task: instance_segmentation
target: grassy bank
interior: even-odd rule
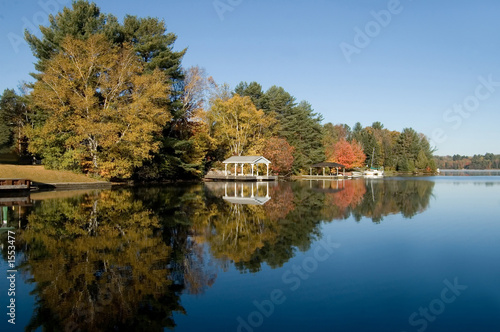
[[[0,164],[0,178],[16,178],[29,179],[35,182],[46,183],[83,183],[100,182],[97,180],[93,179],[81,174],[76,174],[69,171],[47,170],[42,165],[20,165]]]

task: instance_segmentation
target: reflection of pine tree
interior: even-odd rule
[[[28,330],[42,327],[48,330],[66,329],[101,330],[125,327],[135,329],[140,327],[152,331],[174,326],[173,312],[185,312],[178,300],[181,293],[201,294],[215,282],[217,268],[227,269],[230,263],[241,271],[259,272],[264,262],[273,268],[280,267],[294,256],[297,250],[307,251],[313,242],[321,237],[320,223],[353,216],[357,220],[366,216],[379,223],[386,215],[400,213],[405,217],[411,217],[428,207],[434,183],[420,180],[380,181],[350,180],[337,183],[332,181],[328,187],[315,190],[299,182],[280,183],[270,187],[271,200],[262,206],[230,204],[220,198],[224,185],[213,191],[202,185],[161,188],[135,188],[131,190],[91,192],[71,198],[38,202],[28,220],[28,226],[19,236],[27,248],[24,268],[30,271],[37,286],[35,292],[38,297],[36,309]]]
[[[405,218],[410,218],[419,213],[423,212],[428,208],[434,185],[433,181],[411,180],[403,181],[385,181],[375,182],[373,181],[368,183],[368,189],[361,204],[353,210],[353,214],[358,221],[362,216],[369,217],[375,222],[381,222],[384,216],[392,214],[397,214],[401,213]]]

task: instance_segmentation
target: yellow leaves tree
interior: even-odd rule
[[[143,161],[149,158],[152,152],[158,151],[160,145],[154,138],[171,117],[165,106],[170,88],[166,83],[166,77],[159,69],[147,74],[130,45],[120,47],[111,45],[104,36],[97,34],[84,41],[69,37],[65,38],[60,53],[50,60],[35,86],[32,94],[35,105],[46,112],[46,120],[43,125],[30,132],[31,143],[30,148],[32,153],[40,154],[44,157],[57,147],[68,160],[77,164],[81,171],[94,173],[105,178],[129,178],[134,168],[142,165]]]
[[[265,145],[265,138],[273,134],[269,129],[273,127],[276,122],[275,118],[266,114],[261,110],[257,110],[249,96],[242,97],[235,94],[232,98],[225,100],[219,98],[213,101],[212,105],[206,116],[210,129],[211,137],[214,138],[219,146],[223,146],[226,150],[225,157],[233,155],[254,154],[259,153]]]

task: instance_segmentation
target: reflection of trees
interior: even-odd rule
[[[295,183],[282,183],[270,187],[270,196],[273,198],[262,206],[231,204],[223,201],[218,197],[222,191],[218,185],[211,185],[205,200],[206,207],[192,216],[193,228],[199,240],[208,243],[214,257],[223,260],[232,260],[240,270],[259,271],[263,262],[273,267],[280,266],[291,258],[297,248],[304,250],[308,249],[314,238],[319,235],[318,224],[321,219],[321,196],[302,187]],[[238,187],[237,191],[246,194],[246,188]]]
[[[384,216],[391,214],[401,214],[406,218],[410,218],[424,211],[428,208],[434,185],[434,181],[416,180],[409,180],[373,181],[367,181],[367,190],[360,204],[354,208],[352,213],[356,220],[360,220],[363,217],[369,217],[375,222],[380,222]]]
[[[203,252],[204,247],[200,244],[192,230],[192,220],[198,216],[208,217],[218,212],[214,210],[207,210],[205,200],[204,186],[200,185],[184,185],[164,188],[156,187],[146,187],[134,189],[134,195],[143,202],[144,206],[153,211],[158,218],[163,230],[163,241],[168,244],[172,249],[169,262],[171,277],[175,284],[181,286],[188,292],[192,294],[199,294],[214,283],[216,277],[215,268]]]
[[[265,209],[261,206],[223,203],[217,209],[218,213],[213,215],[209,218],[195,218],[193,221],[193,227],[195,234],[203,236],[203,240],[209,243],[212,254],[215,258],[222,259],[228,258],[236,263],[250,260],[253,253],[267,243],[274,241],[279,230],[276,222],[266,218]]]
[[[279,267],[294,256],[296,250],[307,250],[313,241],[320,236],[319,224],[323,221],[342,220],[353,216],[357,221],[364,217],[370,218],[375,222],[381,221],[385,215],[400,213],[405,217],[410,217],[425,210],[428,206],[434,182],[413,180],[399,181],[368,181],[360,180],[332,181],[288,182],[270,187],[271,200],[261,206],[253,205],[231,204],[220,199],[224,193],[224,184],[209,184],[204,199],[190,197],[189,202],[176,213],[189,216],[196,241],[209,244],[212,255],[219,260],[233,262],[239,270],[259,271],[263,262],[273,267]],[[229,185],[237,187],[233,191],[244,196],[248,195],[250,184]]]
[[[311,184],[308,184],[313,191],[324,193],[323,220],[328,221],[336,219],[347,219],[352,215],[357,222],[363,217],[371,218],[375,222],[380,222],[384,216],[392,214],[401,214],[406,218],[410,218],[419,213],[425,211],[428,207],[434,184],[432,181],[417,180],[375,180],[355,179],[357,180],[337,181],[315,181]]]
[[[21,236],[29,248],[24,266],[29,269],[36,283],[37,307],[27,330],[34,330],[41,326],[49,330],[110,330],[126,328],[133,330],[158,330],[175,325],[172,319],[172,312],[184,310],[179,304],[179,290],[172,281],[167,266],[172,248],[163,242],[158,219],[152,212],[145,209],[140,201],[132,199],[130,190],[97,192],[63,200],[47,200],[38,205],[30,216],[28,226]]]
[[[351,209],[357,206],[362,200],[366,192],[366,187],[363,181],[329,181],[327,187],[329,187],[336,190],[332,192],[325,191],[325,203],[323,209],[324,216],[323,219],[329,221],[336,219],[345,219],[349,217]]]
[[[192,228],[195,238],[200,243],[206,243],[210,246],[211,254],[217,259],[221,261],[230,260],[236,263],[250,260],[254,252],[265,245],[265,243],[275,240],[278,230],[276,221],[272,221],[266,217],[266,211],[264,206],[254,205],[231,204],[224,201],[219,198],[224,192],[224,186],[216,185],[212,185],[210,190],[205,192],[205,196],[203,200],[202,209],[195,211],[192,210],[193,205],[188,203],[187,208],[190,209]],[[245,196],[248,196],[249,187],[242,185],[236,188],[237,193],[243,192]]]
[[[36,284],[37,306],[28,331],[42,327],[48,330],[110,330],[124,328],[130,329],[157,330],[175,326],[172,316],[174,312],[185,312],[179,303],[181,293],[201,294],[215,281],[217,264],[223,268],[233,263],[240,271],[259,271],[264,263],[274,268],[281,266],[296,254],[297,250],[307,251],[313,242],[321,236],[320,223],[352,217],[357,220],[367,217],[378,223],[386,215],[400,213],[405,217],[412,217],[428,208],[434,182],[418,180],[398,180],[366,181],[362,179],[336,182],[287,182],[269,187],[270,200],[263,205],[232,204],[223,200],[224,187],[208,189],[205,185],[178,185],[165,188],[136,188],[113,191],[100,191],[83,193],[73,198],[49,199],[37,203],[28,219],[27,228],[18,235],[23,249],[27,247],[24,267],[30,271]],[[248,190],[242,187],[244,195],[248,194]]]
[[[273,198],[264,205],[264,209],[267,217],[273,220],[277,220],[286,218],[289,213],[295,209],[294,194],[291,186],[281,184],[281,186],[272,186],[269,195]]]

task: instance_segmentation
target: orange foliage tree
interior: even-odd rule
[[[366,156],[363,150],[361,143],[358,142],[354,139],[351,143],[351,145],[353,152],[355,156],[355,159],[352,165],[353,169],[355,167],[363,167],[366,159]]]
[[[282,175],[289,175],[291,172],[294,159],[293,155],[294,147],[289,144],[286,139],[277,137],[272,137],[266,141],[266,145],[263,151],[263,156],[271,161],[270,169],[275,173]]]
[[[361,146],[358,142],[354,140],[350,143],[344,139],[340,139],[334,146],[333,149],[333,153],[328,157],[328,161],[335,162],[344,165],[348,168],[361,167],[365,161],[366,157]]]

